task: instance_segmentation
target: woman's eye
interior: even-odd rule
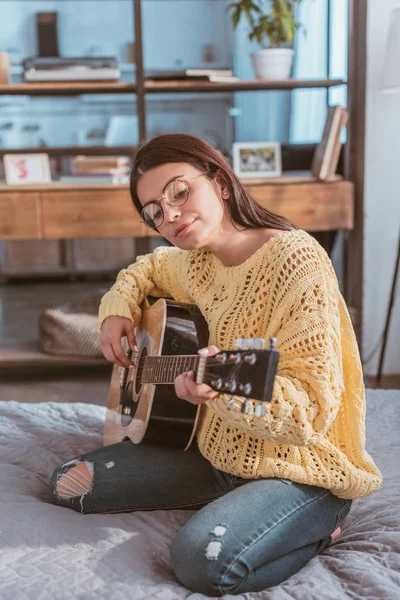
[[[175,197],[174,195],[175,200],[178,200],[185,196],[186,192],[185,188],[184,190],[179,191],[175,193]]]

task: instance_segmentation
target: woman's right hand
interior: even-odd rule
[[[133,351],[137,351],[136,340],[134,332],[134,327],[130,320],[124,317],[114,316],[109,316],[103,322],[100,337],[100,344],[105,357],[109,361],[123,367],[131,367],[134,363],[127,356],[122,347],[121,341],[122,337],[126,336],[128,341],[129,348]]]

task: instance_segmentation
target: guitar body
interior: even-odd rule
[[[189,403],[176,396],[173,385],[160,383],[155,384],[142,382],[143,366],[147,357],[156,357],[177,355],[177,362],[182,355],[196,355],[198,349],[208,345],[209,334],[207,324],[200,311],[193,305],[180,303],[167,299],[156,299],[148,297],[142,305],[143,314],[141,325],[135,329],[138,352],[131,355],[136,364],[136,368],[126,369],[114,365],[110,383],[104,432],[104,446],[128,439],[135,443],[148,443],[184,449],[188,449],[193,439],[198,419],[200,407]]]

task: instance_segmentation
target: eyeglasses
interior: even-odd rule
[[[198,175],[184,180],[176,179],[172,181],[166,186],[163,197],[159,200],[152,201],[145,205],[141,211],[141,221],[147,226],[153,229],[158,229],[162,224],[164,220],[164,212],[160,202],[163,198],[170,206],[177,207],[182,206],[189,199],[189,187],[187,182],[202,176],[206,173],[202,173]]]

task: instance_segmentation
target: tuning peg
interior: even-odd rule
[[[244,386],[243,390],[245,395],[249,395],[251,393],[252,389],[252,387],[250,383],[246,383]]]
[[[239,353],[231,353],[229,356],[229,360],[235,360],[233,361],[237,364],[241,362],[241,354]]]
[[[246,400],[246,401],[243,402],[241,408],[241,412],[245,414],[248,414],[250,411],[251,406],[250,402]]]
[[[270,350],[274,350],[276,347],[276,343],[277,341],[275,337],[271,337],[269,341],[269,344],[268,349]]]
[[[265,340],[262,338],[258,337],[256,338],[250,338],[251,346],[254,349],[260,349],[264,348],[265,344]]]
[[[237,389],[237,383],[235,381],[231,381],[227,383],[226,388],[230,392],[234,393]]]
[[[227,409],[230,410],[232,409],[235,401],[235,397],[232,394],[232,396],[228,402],[227,405]]]
[[[243,358],[244,361],[249,363],[250,365],[254,365],[257,360],[257,357],[255,353],[250,353],[252,354],[245,355]]]
[[[223,382],[222,378],[218,378],[218,379],[213,381],[213,383],[215,387],[217,390],[221,390],[223,387]]]
[[[249,348],[249,340],[244,338],[237,338],[234,343],[236,347],[240,349],[241,350],[245,350]]]
[[[235,340],[235,344],[238,348],[242,350],[251,349],[262,349],[265,345],[265,340],[262,338],[257,337],[255,338],[251,338],[247,339],[243,338],[238,338]]]
[[[264,416],[266,414],[267,410],[264,404],[265,403],[261,403],[254,407],[254,412],[255,416],[260,417]]]

